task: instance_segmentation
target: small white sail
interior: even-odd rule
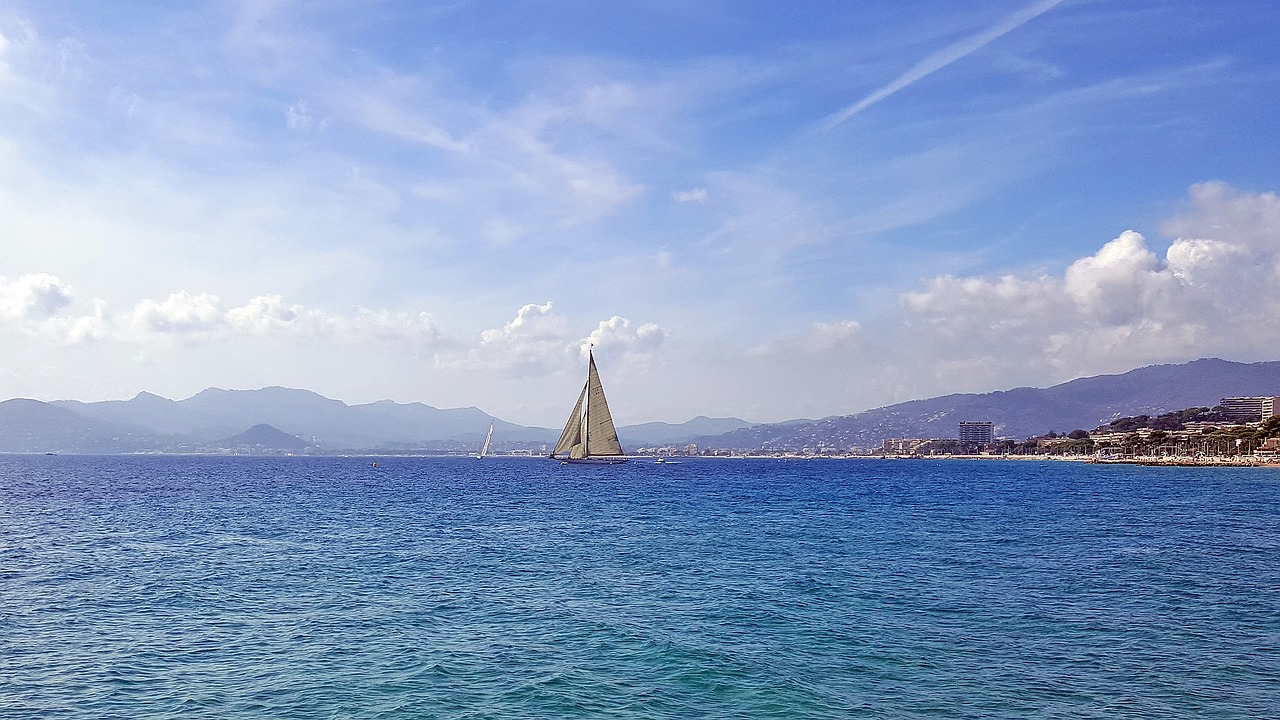
[[[563,457],[569,460],[589,461],[593,458],[609,459],[618,463],[624,454],[607,403],[593,356],[589,352],[589,365],[587,381],[551,455],[555,458]]]
[[[492,421],[482,447],[477,457],[480,458],[484,458],[487,454],[489,449],[493,431],[494,424]]]

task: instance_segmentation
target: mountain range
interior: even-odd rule
[[[433,452],[475,452],[492,422],[495,451],[544,451],[558,438],[559,430],[524,426],[500,420],[476,408],[441,409],[420,403],[401,404],[387,400],[353,406],[306,390],[271,387],[255,390],[208,389],[180,402],[144,392],[129,400],[101,402],[14,400],[0,402],[0,452],[57,452],[90,453],[263,451],[324,453]],[[1190,407],[1215,405],[1222,396],[1280,395],[1280,362],[1242,363],[1203,358],[1184,364],[1151,366],[1120,374],[1083,378],[1046,388],[1021,388],[982,394],[957,394],[907,402],[823,420],[754,425],[740,419],[699,417],[681,424],[653,423],[619,427],[619,435],[627,449],[695,443],[702,447],[750,451],[869,448],[895,437],[954,438],[959,421],[992,421],[997,435],[1019,439],[1037,434],[1094,428],[1122,415],[1157,414]]]
[[[256,390],[208,389],[180,402],[144,392],[129,400],[93,402],[63,400],[46,403],[24,398],[0,402],[0,452],[54,452],[89,453],[263,451],[329,453],[424,452],[475,452],[492,423],[494,430],[493,451],[544,451],[557,440],[560,430],[519,425],[498,419],[476,408],[441,409],[420,403],[401,404],[387,400],[353,406],[306,390],[270,387]],[[699,417],[682,424],[648,423],[620,430],[632,445],[663,445],[697,436],[727,432],[750,425],[740,419]]]
[[[1221,398],[1237,396],[1280,396],[1280,362],[1239,363],[1217,359],[1201,359],[1182,364],[1149,366],[1120,374],[1081,378],[1047,388],[1024,387],[982,394],[956,394],[902,403],[850,415],[830,417],[818,421],[754,426],[711,438],[699,438],[696,442],[729,449],[788,451],[823,448],[878,447],[886,438],[956,438],[960,421],[991,421],[996,436],[1021,440],[1034,435],[1078,429],[1091,430],[1121,416],[1152,415],[1199,406],[1216,406]]]

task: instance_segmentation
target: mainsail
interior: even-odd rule
[[[595,457],[616,458],[624,454],[617,436],[617,432],[610,414],[593,356],[589,354],[589,367],[587,381],[550,457],[564,456],[571,460],[581,460]]]
[[[484,458],[487,454],[489,449],[494,427],[494,423],[492,421],[491,424],[482,447],[476,458]]]

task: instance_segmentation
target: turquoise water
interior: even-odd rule
[[[0,456],[0,717],[95,718],[633,718],[1032,717],[1039,718],[1274,717],[1280,714],[1280,470],[1090,466],[1063,463],[930,461],[697,461],[605,467],[562,466],[541,459],[416,459],[263,458]]]

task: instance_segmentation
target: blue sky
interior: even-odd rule
[[[1207,356],[1275,360],[1280,302],[1280,122],[1280,4],[1062,0],[958,2],[445,2],[238,0],[118,3],[0,2],[0,397],[120,399],[144,390],[179,399],[207,387],[300,386],[353,403],[383,399],[480,408],[511,421],[557,426],[577,392],[591,343],[621,423],[734,415],[758,422],[841,414],[945,392],[984,392]]]

